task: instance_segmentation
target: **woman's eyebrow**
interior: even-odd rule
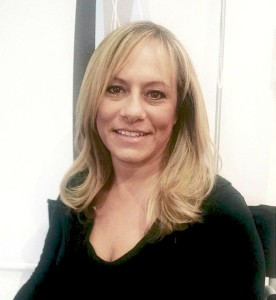
[[[164,81],[160,80],[152,80],[150,81],[145,81],[145,83],[143,85],[146,87],[154,85],[160,85],[169,90],[170,88],[171,90],[171,85]],[[119,77],[115,77],[110,81],[113,82],[117,82],[121,84],[127,85],[128,83],[128,81]]]
[[[169,84],[164,81],[154,80],[152,81],[146,82],[145,86],[160,85],[166,88],[166,89],[170,89],[171,88],[170,84]]]
[[[123,84],[127,84],[127,81],[123,79],[118,77],[114,77],[113,79],[112,77],[110,81],[113,82],[117,82]]]

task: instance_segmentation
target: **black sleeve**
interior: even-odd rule
[[[265,270],[265,263],[262,245],[253,218],[247,205],[242,195],[227,181],[220,177],[215,192],[210,197],[207,209],[206,224],[208,225],[211,238],[208,242],[214,244],[216,249],[212,248],[213,253],[209,253],[214,262],[213,266],[216,271],[215,281],[217,288],[217,296],[221,295],[221,299],[240,299],[263,300],[264,296]]]
[[[64,206],[60,200],[54,201],[52,200],[51,204],[49,203],[52,207],[50,218],[50,224],[47,235],[45,241],[42,253],[38,264],[28,281],[21,287],[15,296],[13,300],[24,300],[45,299],[47,292],[51,287],[51,278],[53,278],[53,274],[55,271],[55,267],[58,262],[59,258],[62,254],[63,250],[63,244],[62,229],[63,217],[65,210]]]

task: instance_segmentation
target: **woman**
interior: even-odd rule
[[[143,21],[120,27],[104,39],[92,56],[84,77],[77,106],[76,141],[78,156],[62,182],[59,200],[55,201],[49,230],[39,264],[31,277],[18,293],[14,299],[84,299],[92,296],[130,298],[148,294],[156,297],[164,295],[186,299],[262,299],[264,282],[264,263],[261,245],[253,220],[242,196],[227,180],[215,174],[213,148],[209,135],[206,111],[197,78],[188,55],[173,34],[166,29],[154,23]]]

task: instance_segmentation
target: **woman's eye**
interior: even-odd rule
[[[163,98],[167,98],[166,97],[165,93],[162,92],[157,90],[152,90],[154,91],[151,91],[148,93],[149,97],[153,100],[158,100]]]
[[[111,93],[112,94],[119,94],[123,92],[123,88],[119,86],[111,86],[107,88],[107,92]]]

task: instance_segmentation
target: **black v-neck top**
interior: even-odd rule
[[[113,262],[108,262],[98,257],[89,241],[89,234],[93,225],[92,223],[80,223],[77,215],[64,205],[60,200],[56,201],[44,247],[37,267],[30,278],[17,293],[14,300],[47,299],[105,299],[111,297],[117,299],[136,299],[149,297],[175,299],[201,299],[262,300],[263,296],[265,273],[265,265],[262,247],[252,216],[242,196],[227,180],[218,175],[216,185],[211,193],[203,203],[202,207],[204,214],[203,222],[194,224],[181,231],[176,231],[155,242],[150,237],[150,232],[129,251]]]

